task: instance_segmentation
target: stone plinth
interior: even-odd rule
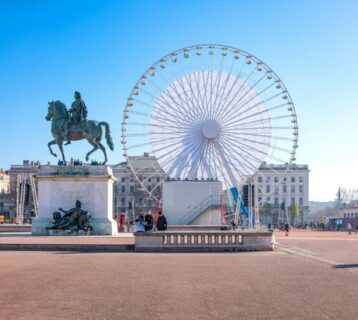
[[[76,200],[80,200],[82,204],[82,209],[90,212],[91,215],[90,224],[93,228],[92,235],[112,235],[117,234],[117,223],[112,219],[113,209],[113,184],[116,180],[112,173],[111,167],[105,166],[92,166],[88,165],[80,166],[57,166],[45,165],[40,167],[39,172],[36,178],[38,185],[38,199],[39,205],[37,218],[33,220],[32,229],[32,234],[37,235],[50,235],[49,231],[45,228],[51,225],[52,218],[52,214],[60,208],[67,210],[75,207]]]

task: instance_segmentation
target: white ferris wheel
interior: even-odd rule
[[[123,155],[127,158],[127,163],[144,189],[148,191],[150,197],[160,200],[157,191],[161,184],[160,179],[156,180],[156,184],[148,188],[146,183],[151,176],[160,176],[164,179],[192,180],[197,179],[217,179],[222,182],[224,189],[238,188],[255,175],[260,174],[257,169],[263,164],[284,164],[287,171],[294,160],[297,147],[298,127],[294,105],[287,89],[276,73],[260,59],[244,51],[228,46],[208,44],[192,46],[178,50],[167,55],[149,67],[138,80],[128,98],[123,117],[122,132]],[[160,166],[150,163],[151,168],[137,167],[133,162],[133,156],[142,155],[144,152],[156,159]],[[146,169],[154,172],[144,180],[139,177]]]

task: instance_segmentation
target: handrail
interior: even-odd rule
[[[220,195],[210,195],[203,200],[197,205],[186,215],[179,219],[179,224],[189,224],[199,217],[202,214],[209,209],[215,207],[221,207],[221,200],[222,200]]]

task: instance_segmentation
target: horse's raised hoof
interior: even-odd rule
[[[89,157],[87,155],[85,159],[86,159],[87,162],[89,159]]]
[[[55,157],[57,157],[57,154],[53,153],[52,155]]]

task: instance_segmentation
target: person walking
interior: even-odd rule
[[[167,228],[167,222],[166,218],[162,213],[160,210],[158,213],[158,217],[156,226],[158,231],[165,231]]]
[[[285,236],[289,236],[288,235],[290,228],[288,222],[286,222],[284,227],[285,231]]]
[[[352,229],[352,227],[350,223],[347,223],[347,227],[348,235],[351,235]]]
[[[145,231],[152,231],[153,227],[153,217],[151,213],[151,211],[148,211],[146,215],[145,216],[145,223],[146,223],[145,227]]]

